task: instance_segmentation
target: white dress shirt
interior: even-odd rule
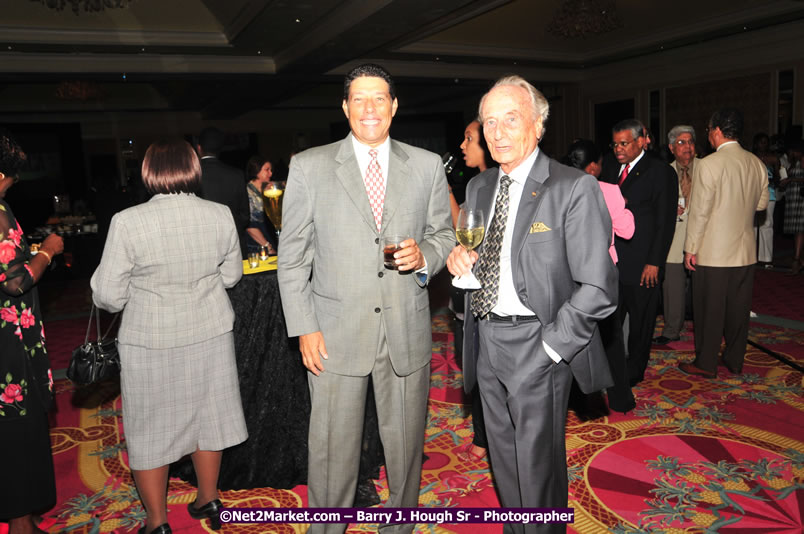
[[[520,165],[507,174],[512,180],[509,186],[508,215],[500,253],[500,274],[497,303],[490,311],[501,316],[534,316],[534,312],[522,303],[516,291],[513,280],[511,261],[511,244],[517,213],[525,183],[538,155],[539,151],[538,146]],[[557,363],[561,361],[562,357],[543,341],[543,345],[547,353],[553,361]],[[499,187],[499,179],[506,174],[500,167],[498,177],[497,188],[494,196],[495,200]],[[487,235],[489,226],[493,219],[494,205],[492,205],[491,212],[488,216]]]
[[[628,168],[628,175],[634,167],[645,155],[645,151],[643,149],[638,156],[634,160],[629,163],[621,165],[620,170],[618,176],[618,182],[620,176],[622,176],[623,169],[627,166]]]
[[[382,181],[384,190],[387,189],[387,179],[389,167],[390,149],[390,137],[388,137],[379,145],[375,147],[371,147],[362,143],[355,138],[355,136],[350,134],[356,158],[361,172],[361,176],[365,178],[367,170],[372,158],[368,152],[372,149],[378,150],[377,159],[380,168]],[[427,280],[428,271],[426,263],[426,258],[423,258],[425,265],[421,268],[414,271],[417,276],[416,279],[419,284],[423,286]]]
[[[387,176],[389,167],[390,145],[390,137],[386,138],[383,143],[376,147],[371,147],[360,142],[352,135],[351,137],[354,150],[362,177],[366,176],[367,169],[370,163],[371,159],[369,152],[372,148],[378,151],[377,159],[380,167],[383,185],[384,188],[387,183]]]

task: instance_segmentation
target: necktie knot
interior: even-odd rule
[[[377,159],[378,151],[375,149],[370,149],[369,152],[369,154],[372,160],[376,160]]]

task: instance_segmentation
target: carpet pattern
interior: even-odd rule
[[[637,409],[625,416],[618,414],[583,423],[570,412],[567,430],[568,468],[570,479],[570,504],[576,511],[575,523],[567,530],[580,533],[705,532],[801,532],[804,513],[804,404],[802,375],[749,346],[743,375],[734,376],[721,369],[717,380],[705,380],[678,372],[677,362],[692,359],[693,349],[690,333],[679,341],[653,351],[645,381],[636,389]],[[121,423],[119,391],[112,383],[90,392],[78,390],[67,380],[56,381],[58,410],[51,431],[57,473],[59,505],[47,514],[43,527],[52,532],[100,533],[137,531],[145,517],[129,472]],[[471,418],[462,391],[462,375],[454,356],[451,322],[445,313],[434,316],[431,387],[420,505],[435,507],[499,507],[487,461],[463,461],[456,456],[471,437]],[[226,506],[249,507],[305,507],[306,486],[289,490],[261,489],[221,492]],[[804,365],[804,332],[752,323],[750,338]],[[212,532],[207,524],[190,519],[185,505],[195,499],[195,488],[174,478],[169,487],[169,513],[174,532]],[[307,530],[304,524],[225,525],[222,533],[298,533]],[[501,533],[502,525],[466,525],[417,525],[416,533]],[[377,524],[350,525],[349,532],[376,532]],[[382,500],[389,496],[384,471],[376,485]],[[49,328],[50,340],[59,331],[60,321],[56,321]]]

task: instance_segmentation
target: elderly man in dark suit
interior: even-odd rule
[[[353,505],[358,472],[365,402],[370,375],[376,402],[389,486],[388,507],[417,507],[428,398],[432,342],[427,283],[442,267],[455,239],[451,224],[447,183],[440,156],[389,138],[389,129],[398,104],[392,78],[382,67],[369,64],[356,67],[346,75],[342,107],[352,131],[345,139],[294,155],[288,178],[278,262],[279,283],[289,336],[297,336],[308,375],[312,407],[310,420],[308,494],[310,507],[349,507]],[[383,238],[403,236],[393,270],[383,267]],[[344,532],[346,524],[314,524],[309,532]],[[412,532],[412,524],[384,528],[397,532]]]
[[[651,157],[645,152],[646,142],[643,124],[634,118],[618,122],[612,129],[612,148],[620,166],[617,179],[628,209],[634,214],[635,232],[630,241],[615,237],[615,246],[619,260],[619,302],[617,311],[620,322],[624,322],[627,314],[629,321],[629,336],[626,344],[628,353],[628,375],[632,386],[642,381],[648,364],[656,317],[659,309],[660,286],[669,249],[672,241],[677,213],[678,176],[669,165],[658,158]]]
[[[202,198],[228,206],[234,218],[240,244],[241,253],[245,258],[246,228],[249,222],[249,206],[245,178],[243,172],[219,160],[218,156],[224,144],[225,136],[219,129],[213,127],[204,129],[200,134],[198,143],[196,147],[201,162],[202,178]]]
[[[608,251],[611,233],[611,221],[600,189],[594,177],[550,159],[538,149],[549,110],[546,98],[523,78],[513,76],[500,79],[481,101],[479,116],[492,157],[501,165],[481,173],[468,184],[466,206],[484,211],[491,221],[479,253],[455,247],[446,261],[451,274],[462,275],[473,269],[483,287],[467,294],[464,351],[465,388],[471,390],[476,374],[486,416],[492,470],[503,507],[566,507],[568,498],[565,433],[568,398],[573,375],[585,393],[611,386],[609,368],[596,323],[615,310],[617,292],[616,270]],[[564,532],[566,524],[534,525],[506,524],[506,532]]]

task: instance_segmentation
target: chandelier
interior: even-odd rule
[[[86,12],[100,12],[107,8],[126,8],[136,0],[30,0],[44,5],[49,8],[62,11],[67,4],[71,5],[74,14],[78,15],[82,8]]]
[[[557,36],[565,38],[585,38],[589,35],[602,34],[623,27],[623,23],[617,14],[614,0],[564,0],[547,26],[547,31]]]
[[[99,100],[104,97],[104,93],[98,85],[92,82],[80,80],[71,80],[60,82],[57,86],[55,92],[56,97],[63,100],[76,100],[80,101],[95,100]]]

